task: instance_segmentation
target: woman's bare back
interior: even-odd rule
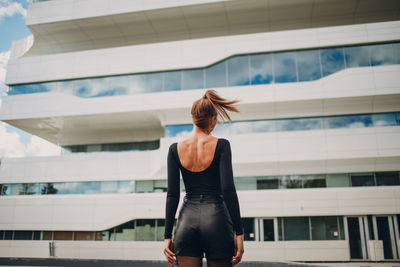
[[[213,160],[218,140],[218,138],[211,136],[206,136],[204,137],[191,137],[182,141],[178,143],[177,148],[178,156],[182,166],[186,169],[193,172],[201,172],[209,167]]]

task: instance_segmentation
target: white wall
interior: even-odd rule
[[[349,246],[347,241],[339,240],[334,241],[289,241],[267,242],[244,242],[244,246],[245,252],[241,261],[301,261],[305,260],[310,261],[344,261],[349,260]],[[107,259],[130,260],[165,260],[164,254],[162,253],[164,242],[144,242],[114,241],[110,242],[92,241],[55,241],[55,256],[61,258],[90,259]],[[44,258],[49,257],[48,241],[14,241],[0,241],[0,255],[3,257],[23,257]]]

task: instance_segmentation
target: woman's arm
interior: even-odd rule
[[[232,156],[230,144],[228,140],[224,139],[221,155],[219,164],[220,166],[221,188],[222,194],[232,220],[234,228],[236,235],[243,235],[243,228],[240,213],[239,202],[237,196],[233,178],[232,160]]]
[[[175,145],[174,142],[169,148],[167,159],[167,166],[168,184],[166,204],[166,213],[165,228],[164,239],[168,239],[172,237],[172,230],[174,222],[176,211],[179,203],[180,193],[180,183],[179,166],[175,158],[173,149]]]

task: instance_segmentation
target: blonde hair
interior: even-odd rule
[[[232,121],[227,111],[236,112],[240,111],[233,105],[240,101],[238,100],[228,100],[223,98],[219,96],[215,90],[208,89],[202,97],[194,102],[192,106],[191,113],[193,120],[194,124],[201,129],[207,131],[210,127],[211,122],[211,118],[215,116],[218,118],[218,116],[221,117],[222,121],[227,120],[232,123]]]

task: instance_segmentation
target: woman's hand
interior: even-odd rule
[[[234,238],[235,244],[235,255],[232,259],[232,265],[235,265],[239,263],[240,262],[244,252],[243,239],[244,241],[244,234],[240,235],[235,235],[235,240]]]
[[[172,251],[173,247],[173,244],[171,239],[165,239],[165,244],[164,253],[168,262],[171,266],[175,266],[173,265],[177,264],[175,255]]]

